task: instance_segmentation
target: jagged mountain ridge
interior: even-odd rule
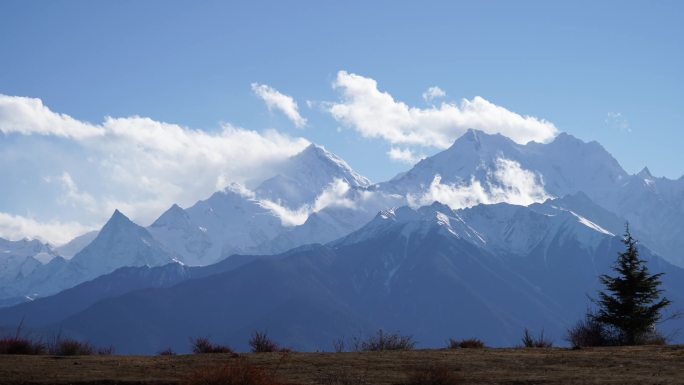
[[[260,183],[255,189],[255,193],[259,198],[281,203],[287,207],[294,209],[313,202],[320,194],[333,180],[338,179],[353,187],[367,187],[372,184],[369,180],[352,169],[345,161],[316,144],[311,144],[305,149],[277,167],[277,174]]]
[[[159,289],[135,291],[99,302],[56,323],[52,326],[99,344],[115,344],[122,353],[153,353],[169,346],[178,351],[186,351],[188,336],[209,334],[218,341],[229,343],[237,349],[246,350],[247,337],[254,329],[267,329],[274,338],[296,349],[311,350],[328,348],[334,338],[369,333],[380,328],[413,334],[422,346],[441,346],[446,338],[476,336],[495,346],[516,344],[523,328],[542,329],[558,342],[569,325],[581,317],[587,306],[586,294],[593,294],[599,286],[597,275],[608,271],[622,245],[619,239],[582,216],[561,208],[552,201],[533,207],[498,204],[455,210],[438,203],[417,209],[403,207],[383,212],[361,229],[325,246],[310,246],[293,250],[286,255],[262,257],[229,270]],[[648,260],[652,271],[665,272],[664,287],[671,299],[678,302],[684,299],[684,270],[671,265],[642,247],[642,257]],[[537,229],[538,234],[518,230]]]
[[[324,206],[320,215],[313,211],[317,198],[335,183],[343,182],[348,189],[348,196],[354,196],[359,191],[364,191],[370,184],[369,180],[357,173],[344,161],[320,146],[312,144],[277,167],[276,174],[262,182],[252,191],[241,185],[233,184],[186,209],[174,205],[157,220],[148,229],[156,238],[183,257],[183,262],[194,265],[208,265],[235,253],[264,253],[283,252],[291,248],[308,243],[330,241],[363,225],[381,206],[360,216],[352,216],[349,221],[344,219],[344,213],[338,215],[329,213],[340,211],[333,207],[327,210]],[[317,217],[317,229],[311,230],[311,223],[292,224],[283,219],[279,210],[302,211],[304,216]]]
[[[548,144],[532,142],[524,145],[518,144],[500,134],[492,135],[476,130],[469,130],[462,137],[458,138],[450,148],[418,163],[409,171],[379,185],[381,189],[400,194],[420,194],[430,185],[436,175],[441,176],[441,183],[459,185],[468,184],[477,179],[486,188],[497,168],[497,160],[503,159],[515,162],[521,169],[535,174],[537,181],[552,198],[583,193],[602,210],[629,221],[637,237],[642,238],[658,253],[671,261],[684,266],[684,255],[679,251],[684,249],[684,178],[673,180],[652,177],[647,169],[635,175],[629,175],[609,153],[597,142],[584,142],[563,132]]]
[[[0,291],[5,293],[6,298],[11,297],[27,299],[32,299],[57,293],[63,290],[126,266],[158,266],[177,261],[177,256],[161,244],[144,228],[134,223],[123,214],[117,210],[98,233],[94,240],[69,260],[59,256],[55,256],[43,265],[39,265],[28,274],[17,277],[12,280],[3,281]]]
[[[442,177],[442,183],[458,185],[481,179],[490,181],[498,159],[507,159],[518,163],[522,169],[534,173],[548,194],[564,197],[555,203],[578,214],[614,234],[619,234],[625,220],[629,220],[638,239],[674,262],[678,262],[677,245],[684,242],[681,203],[684,199],[684,179],[674,181],[663,178],[654,178],[647,169],[632,177],[596,142],[585,143],[567,134],[562,134],[549,144],[532,143],[519,145],[500,135],[490,135],[471,129],[446,150],[420,162],[410,170],[390,181],[371,186],[345,163],[320,147],[313,145],[286,163],[276,175],[286,176],[282,191],[304,191],[300,180],[292,189],[292,180],[302,173],[301,179],[323,190],[338,178],[350,187],[341,197],[343,204],[308,212],[308,218],[300,225],[293,226],[284,223],[278,213],[254,192],[234,184],[187,209],[174,205],[147,229],[157,244],[153,249],[163,249],[189,265],[208,265],[234,253],[278,253],[303,244],[330,242],[361,227],[379,211],[405,204],[407,194],[422,194],[438,174]],[[48,282],[57,279],[68,284],[80,282],[92,266],[79,270],[57,258],[50,264],[39,267],[31,280]],[[52,288],[33,290],[27,279],[21,285],[5,281],[0,297],[14,301],[68,287],[61,283]],[[134,262],[118,259],[106,271]],[[271,178],[268,184],[272,193],[277,181]],[[312,171],[308,173],[302,171],[302,167],[310,167]],[[165,261],[152,259],[152,266]],[[280,198],[280,203],[293,200]],[[254,191],[267,191],[258,187]]]
[[[44,243],[37,240],[31,240],[25,239],[16,241],[12,241],[0,238],[0,307],[22,302],[31,298],[26,296],[29,293],[22,293],[13,287],[13,283],[19,281],[32,274],[36,269],[40,269],[44,264],[48,263],[58,255],[55,251],[49,244]]]
[[[506,182],[495,179],[500,159],[515,162],[522,170],[537,176],[535,181],[551,198],[584,193],[599,211],[612,213],[614,217],[629,220],[636,235],[643,239],[662,255],[678,263],[677,246],[684,238],[678,236],[684,226],[684,209],[676,204],[678,198],[684,201],[684,183],[646,176],[643,172],[635,176],[628,175],[608,152],[596,142],[586,143],[563,132],[550,144],[531,143],[520,145],[501,135],[491,135],[471,129],[448,149],[421,161],[410,170],[389,181],[372,186],[336,156],[315,145],[310,146],[280,167],[282,172],[266,180],[253,191],[234,185],[187,209],[187,214],[177,214],[176,223],[172,223],[169,217],[183,209],[177,206],[172,207],[148,228],[154,237],[183,257],[184,262],[195,265],[210,264],[233,253],[277,253],[306,243],[330,241],[357,229],[373,217],[377,211],[406,204],[407,196],[424,194],[438,174],[445,186],[457,186],[479,181],[487,189],[495,188]],[[285,223],[282,214],[264,202],[284,203],[283,210],[313,206],[316,198],[337,179],[343,180],[350,187],[343,197],[351,204],[344,206],[326,207],[319,211],[303,210],[301,214],[309,217],[300,224]],[[633,201],[641,196],[647,204]],[[538,202],[548,197],[538,196]]]

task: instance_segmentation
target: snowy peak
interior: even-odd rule
[[[211,246],[211,241],[206,233],[206,228],[198,225],[191,218],[189,213],[178,205],[174,204],[151,225],[147,229],[154,238],[160,242],[167,248],[177,254],[183,263],[189,265],[205,265],[215,261],[212,259],[207,260],[207,254]],[[232,195],[237,194],[228,189],[214,194],[214,200],[220,200],[228,194]]]
[[[640,172],[636,174],[638,177],[645,178],[652,178],[653,176],[648,168],[649,167],[644,167]]]
[[[16,241],[12,241],[0,238],[0,285],[28,275],[43,264],[45,264],[56,257],[56,254],[50,246],[37,240],[32,240],[24,239]]]
[[[146,229],[134,223],[117,209],[94,240],[71,259],[70,264],[78,266],[89,277],[93,277],[110,272],[120,267],[129,266],[154,266],[166,264],[174,261],[174,257],[157,241],[152,236]]]
[[[26,257],[33,256],[39,253],[48,253],[53,254],[52,248],[47,244],[45,244],[38,240],[34,240],[24,239],[16,241],[12,241],[0,238],[0,259],[5,259],[11,257]]]
[[[395,232],[408,239],[414,236],[422,237],[433,231],[442,232],[446,237],[466,238],[475,243],[481,244],[482,240],[476,232],[465,223],[458,213],[452,210],[447,206],[437,201],[432,204],[415,209],[406,206],[382,211],[370,222],[365,226],[342,239],[331,244],[335,246],[355,244],[370,239],[381,237],[381,234]]]
[[[501,159],[511,160],[517,162],[521,159],[524,147],[499,134],[488,134],[479,130],[470,129],[453,143],[448,149],[420,161],[412,169],[388,182],[381,185],[394,193],[414,193],[422,190],[431,184],[435,176],[439,175],[443,184],[460,184],[469,183],[472,176],[481,181],[486,179],[496,168]]]
[[[317,162],[327,167],[336,174],[340,174],[345,176],[343,179],[351,186],[362,187],[366,187],[371,184],[369,180],[356,172],[342,159],[327,150],[323,147],[315,144],[311,144],[300,153],[291,158],[292,163],[293,162],[310,165],[316,165]]]
[[[102,229],[103,232],[110,231],[115,231],[118,229],[126,228],[132,226],[137,226],[126,216],[117,209],[116,209],[110,218],[105,224]]]
[[[554,206],[549,203],[533,205],[529,207],[504,203],[485,205],[479,205],[466,209],[453,210],[444,204],[436,202],[431,205],[413,209],[406,206],[380,212],[375,219],[362,228],[339,241],[333,242],[332,246],[356,244],[371,239],[382,237],[386,234],[399,234],[407,239],[437,233],[444,237],[464,240],[474,246],[496,255],[511,255],[526,256],[536,249],[545,249],[552,242],[576,242],[587,248],[593,248],[606,238],[613,236],[611,232],[581,215],[571,210]]]
[[[469,130],[457,139],[451,147],[419,162],[410,171],[380,186],[388,191],[403,194],[419,194],[428,190],[438,174],[441,185],[464,187],[450,195],[476,195],[473,191],[483,187],[486,194],[475,203],[506,202],[520,204],[539,202],[550,196],[562,196],[582,191],[602,206],[615,201],[615,191],[626,182],[629,176],[612,156],[597,142],[585,142],[566,133],[561,133],[550,144],[531,142],[521,145],[500,134],[490,134],[475,130]],[[472,192],[468,187],[476,187]]]
[[[77,257],[92,246],[97,246],[103,243],[114,240],[127,241],[135,240],[126,238],[143,238],[149,235],[145,229],[131,221],[131,220],[117,209],[101,229],[98,235],[89,246],[80,253],[75,256],[74,260],[78,259]]]
[[[340,180],[353,188],[364,188],[370,186],[370,181],[356,172],[343,160],[318,145],[312,144],[301,152],[291,157],[278,167],[274,176],[262,182],[254,191],[257,198],[278,202],[291,209],[295,209],[307,204],[312,204],[317,197],[336,180]]]
[[[498,133],[496,134],[490,134],[480,130],[472,129],[468,129],[462,136],[456,139],[450,148],[445,151],[461,151],[469,148],[477,151],[488,148],[504,148],[515,144],[515,142],[508,138]]]
[[[489,134],[485,132],[473,129],[469,129],[465,134],[455,140],[451,147],[439,154],[435,155],[435,157],[447,159],[477,157],[490,157],[499,153],[509,155],[512,153],[516,154],[521,146],[510,139],[500,134]]]
[[[159,217],[155,222],[150,225],[151,228],[158,227],[170,227],[172,228],[181,226],[185,228],[190,221],[189,215],[182,208],[176,204],[173,204],[170,208]]]
[[[574,136],[565,132],[560,132],[554,139],[551,143],[556,143],[556,145],[567,146],[582,146],[585,142]]]

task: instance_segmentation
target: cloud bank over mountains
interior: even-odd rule
[[[548,142],[556,136],[558,129],[551,123],[543,119],[518,114],[478,96],[470,100],[462,99],[460,103],[443,102],[439,105],[426,108],[412,107],[395,99],[390,93],[379,90],[377,82],[373,79],[344,71],[339,71],[332,87],[340,93],[341,101],[328,103],[327,107],[329,112],[335,120],[354,129],[365,138],[380,138],[392,144],[427,146],[443,149],[449,147],[454,140],[471,128],[477,129],[491,134],[500,133],[521,144],[531,141]],[[436,98],[446,96],[445,92],[437,87],[431,87],[423,96],[426,101],[432,101]]]
[[[508,203],[526,206],[535,203],[540,203],[552,197],[545,191],[542,178],[531,171],[523,169],[518,162],[502,158],[497,158],[494,171],[488,173],[484,182],[477,180],[473,177],[467,184],[445,184],[441,182],[441,176],[436,175],[425,193],[407,196],[409,205],[415,208],[431,204],[436,201],[443,203],[454,209],[468,208],[480,204]]]
[[[202,131],[138,116],[123,118],[106,117],[102,123],[92,124],[50,110],[40,99],[0,95],[0,131],[8,137],[17,134],[34,138],[7,145],[6,152],[14,154],[0,167],[9,169],[21,163],[36,163],[41,175],[30,176],[39,179],[39,187],[45,190],[47,199],[53,199],[57,206],[53,213],[77,210],[79,214],[69,219],[86,225],[80,226],[61,226],[66,238],[94,226],[98,226],[117,208],[141,222],[151,221],[173,203],[189,205],[234,181],[245,183],[268,176],[269,167],[304,149],[309,143],[306,139],[292,137],[273,130],[255,131],[224,124],[215,132]],[[0,237],[36,236],[40,234],[56,242],[60,237],[47,237],[55,231],[44,232],[45,228],[60,227],[60,223],[44,216],[13,215],[6,214],[0,225]],[[57,210],[66,206],[73,210]],[[55,159],[51,154],[62,154]]]
[[[217,130],[205,131],[139,116],[121,117],[106,116],[101,123],[92,123],[52,110],[38,98],[0,94],[0,179],[10,181],[11,192],[0,198],[0,237],[14,239],[29,237],[60,243],[101,225],[115,209],[120,209],[138,223],[149,223],[173,203],[187,206],[235,182],[253,188],[253,184],[270,176],[276,165],[310,145],[307,139],[270,129],[258,131],[222,123]],[[434,150],[446,148],[469,128],[505,135],[520,143],[531,141],[550,141],[558,131],[553,124],[542,119],[518,114],[479,97],[455,103],[444,101],[447,93],[436,85],[428,88],[422,96],[429,106],[425,108],[413,107],[396,100],[387,92],[379,90],[375,79],[339,70],[332,87],[340,99],[333,102],[321,102],[324,116],[352,129],[364,138],[377,138],[391,145],[386,154],[389,160],[412,165]],[[526,182],[512,190],[498,191],[482,186],[447,186],[435,180],[426,196],[414,197],[414,202],[425,202],[439,196],[458,207],[469,204],[463,201],[486,202],[507,199],[523,202],[536,201],[543,195]],[[310,214],[330,205],[354,206],[346,196],[348,187],[342,182],[330,186],[315,203],[301,207],[286,207],[276,202],[263,201],[271,211],[279,213],[284,225],[301,224]],[[282,112],[298,129],[307,126],[308,120],[301,115],[295,98],[285,94],[266,84],[251,83],[251,91],[264,101],[268,109]],[[515,167],[502,165],[507,170],[504,174],[515,171]],[[487,192],[487,197],[481,194],[483,187]]]

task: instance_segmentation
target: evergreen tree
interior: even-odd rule
[[[623,240],[626,250],[618,254],[618,258],[613,270],[617,272],[617,276],[601,275],[600,279],[607,292],[599,291],[599,299],[596,301],[599,307],[598,311],[594,316],[595,320],[612,328],[618,333],[620,343],[628,345],[638,344],[655,332],[655,325],[661,318],[661,310],[672,302],[665,297],[661,298],[662,290],[660,289],[662,273],[654,274],[649,274],[645,261],[640,259],[636,245],[637,241],[633,238],[627,225]]]

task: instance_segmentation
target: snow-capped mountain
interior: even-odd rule
[[[50,295],[126,266],[158,266],[177,261],[176,256],[156,240],[152,236],[146,229],[130,221],[127,217],[117,210],[99,232],[94,240],[69,260],[57,255],[47,263],[38,265],[27,274],[18,276],[13,279],[2,280],[0,288],[0,299],[16,299],[12,301],[6,301],[5,305]]]
[[[260,184],[252,192],[241,186],[233,186],[186,210],[187,217],[178,213],[175,224],[167,216],[180,211],[178,207],[172,208],[149,228],[156,238],[183,257],[185,262],[191,264],[208,264],[234,253],[276,253],[307,243],[324,243],[354,231],[372,218],[376,212],[408,203],[416,207],[439,201],[455,208],[504,202],[525,205],[544,202],[548,199],[582,195],[587,198],[572,204],[585,206],[582,215],[612,232],[620,231],[617,221],[629,220],[635,234],[659,253],[674,262],[684,264],[684,256],[677,254],[684,246],[684,179],[676,181],[652,177],[647,170],[633,176],[626,173],[615,159],[597,142],[586,143],[563,132],[549,144],[531,142],[523,146],[501,135],[492,135],[470,129],[448,149],[417,163],[413,168],[389,181],[372,186],[342,160],[318,146],[312,145],[280,166],[278,173]],[[317,207],[317,203],[334,196],[331,206]],[[341,193],[333,189],[336,184],[347,188]],[[293,224],[292,217],[302,218]],[[579,206],[569,211],[579,212]]]
[[[520,145],[502,136],[469,130],[448,149],[421,161],[410,170],[389,181],[374,185],[354,171],[343,160],[314,144],[279,166],[276,173],[251,190],[235,183],[186,209],[174,205],[145,230],[134,224],[117,211],[100,233],[87,234],[73,241],[64,251],[81,249],[70,263],[49,248],[28,258],[4,257],[0,283],[0,299],[14,301],[55,292],[122,266],[159,265],[177,259],[189,265],[209,265],[235,253],[252,254],[277,253],[309,243],[326,243],[342,237],[362,227],[380,211],[390,216],[391,208],[409,204],[414,208],[438,201],[453,208],[472,207],[454,212],[468,227],[462,227],[455,218],[449,219],[449,228],[461,236],[483,241],[481,248],[492,254],[512,253],[519,256],[536,251],[543,254],[541,245],[552,241],[547,235],[578,221],[600,233],[621,235],[625,221],[629,220],[633,233],[644,244],[674,263],[684,264],[684,216],[684,178],[673,180],[653,177],[647,169],[635,175],[628,175],[611,155],[596,142],[587,143],[563,133],[549,144],[531,143]],[[496,203],[529,204],[529,211]],[[587,234],[576,233],[581,238]]]
[[[206,200],[202,200],[185,210],[175,204],[148,228],[151,234],[164,245],[178,254],[183,262],[192,265],[205,265],[214,263],[231,254],[251,252],[259,245],[275,237],[285,229],[281,219],[272,211],[255,198],[252,192],[239,185],[234,184],[221,191],[215,193]]]
[[[584,142],[564,132],[547,144],[531,142],[522,146],[501,135],[492,135],[476,130],[469,130],[448,149],[417,163],[411,170],[379,185],[380,190],[414,197],[419,204],[429,204],[431,200],[444,199],[443,203],[460,206],[471,206],[478,203],[494,203],[503,202],[523,204],[540,203],[550,198],[584,193],[598,210],[629,221],[636,235],[646,241],[657,252],[677,264],[684,265],[684,255],[679,251],[684,249],[684,177],[677,180],[653,177],[647,169],[635,175],[627,174],[615,159],[597,142]]]
[[[83,273],[88,280],[126,266],[158,266],[177,261],[177,257],[170,251],[156,240],[146,229],[134,223],[119,211],[115,210],[108,222],[102,228],[95,239],[69,261],[69,265]]]
[[[50,245],[43,243],[38,240],[31,240],[25,239],[16,241],[12,241],[0,238],[0,282],[16,279],[29,274],[38,267],[52,259],[58,255]]]
[[[385,188],[401,193],[413,193],[421,191],[421,186],[429,186],[437,174],[441,177],[441,183],[450,184],[469,184],[473,178],[478,181],[484,182],[495,173],[500,160],[512,161],[523,170],[533,172],[538,178],[535,182],[541,184],[550,196],[560,197],[582,191],[592,198],[600,201],[618,186],[626,182],[628,175],[611,155],[597,142],[586,143],[566,133],[559,134],[552,143],[546,144],[531,142],[525,145],[518,144],[500,134],[488,134],[481,131],[471,129],[455,141],[451,147],[431,157],[422,160],[407,172],[388,182],[381,184]],[[492,181],[500,184],[500,179]]]
[[[361,200],[370,182],[350,168],[348,164],[322,147],[312,144],[300,153],[290,158],[277,168],[278,173],[261,183],[252,191],[241,185],[233,184],[186,209],[174,205],[148,228],[155,238],[180,255],[184,263],[192,265],[208,265],[235,253],[265,253],[282,252],[290,248],[308,243],[325,242],[335,239],[361,226],[380,209],[384,208],[384,203],[371,206],[343,208],[336,204],[335,199],[345,200],[351,204],[355,200]],[[292,217],[301,217],[303,223],[292,223]],[[327,201],[321,204],[321,197]],[[317,222],[312,229],[312,221]]]
[[[583,316],[589,296],[599,287],[597,276],[609,270],[622,246],[618,237],[582,216],[551,201],[531,207],[506,204],[482,205],[456,211],[440,203],[416,209],[402,207],[381,212],[367,225],[347,236],[324,246],[312,245],[295,249],[283,255],[255,257],[255,261],[237,265],[231,269],[217,269],[216,273],[152,291],[134,291],[96,303],[84,310],[53,323],[54,328],[79,335],[101,345],[114,345],[122,353],[153,353],[170,346],[177,351],[186,351],[188,337],[208,333],[238,349],[247,349],[245,336],[257,329],[267,329],[274,338],[298,350],[327,349],[334,338],[370,333],[380,328],[413,335],[421,346],[442,346],[446,338],[476,336],[495,346],[517,344],[522,329],[542,330],[559,344],[567,327]],[[684,300],[684,272],[642,248],[641,253],[653,272],[664,272],[663,286],[669,298],[678,302]]]
[[[340,180],[352,187],[370,187],[370,181],[353,170],[345,161],[316,144],[311,144],[301,152],[293,156],[278,167],[277,174],[259,184],[254,191],[260,199],[267,199],[293,209],[312,204],[321,193],[335,180]]]
[[[14,287],[18,281],[22,280],[58,256],[55,250],[49,245],[36,240],[31,240],[25,239],[16,241],[12,241],[0,238],[0,307],[22,302],[27,299],[21,293],[16,291]]]
[[[614,236],[614,234],[576,213],[553,205],[552,200],[543,205],[521,206],[504,203],[488,205],[479,205],[469,208],[454,210],[439,202],[413,210],[406,206],[381,212],[363,228],[336,242],[331,245],[342,245],[359,242],[367,238],[382,236],[382,232],[397,226],[407,226],[402,230],[415,236],[435,230],[468,242],[494,255],[509,257],[514,256],[518,257],[528,255],[535,249],[548,247],[549,242],[560,234],[575,239],[587,248],[595,248],[607,236]]]
[[[184,263],[191,265],[200,265],[207,264],[206,260],[210,259],[214,259],[210,254],[211,252],[212,242],[205,228],[193,222],[187,212],[175,204],[150,225],[147,229],[154,237],[170,249],[175,251],[180,257]]]

